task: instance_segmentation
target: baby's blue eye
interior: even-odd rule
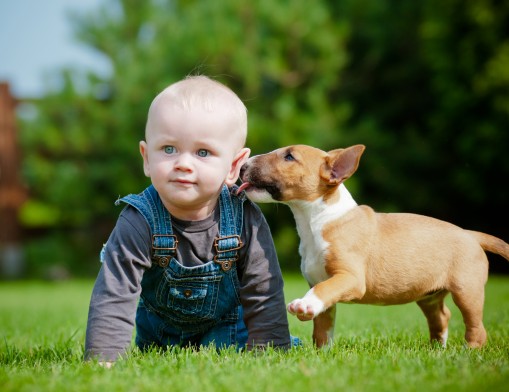
[[[165,146],[164,148],[164,152],[167,154],[173,154],[175,151],[175,147],[171,146]]]
[[[207,157],[209,155],[209,151],[204,149],[200,149],[199,151],[198,149],[197,155],[200,157]]]

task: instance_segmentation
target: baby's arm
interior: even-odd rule
[[[246,243],[241,253],[241,258],[238,263],[241,280],[241,299],[244,310],[244,317],[248,332],[248,348],[271,346],[283,348],[290,348],[290,339],[287,315],[283,289],[283,281],[277,257],[269,227],[259,208],[250,202],[246,200],[244,212],[244,232]]]
[[[90,303],[85,346],[85,359],[98,359],[104,366],[109,367],[108,363],[113,362],[129,348],[131,343],[137,303],[141,289],[140,283],[145,269],[150,263],[148,243],[146,239],[150,238],[148,226],[142,217],[133,209],[128,208],[121,214],[105,248],[103,263],[94,286]],[[143,237],[144,230],[148,235]]]

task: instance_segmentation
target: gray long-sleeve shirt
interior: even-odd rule
[[[127,206],[121,213],[104,250],[104,260],[93,289],[89,311],[85,347],[85,359],[96,358],[101,360],[114,361],[130,347],[135,319],[136,309],[141,290],[141,281],[145,270],[151,267],[151,234],[149,226],[142,215],[133,207]],[[244,204],[244,223],[241,238],[244,245],[239,251],[239,259],[236,263],[240,282],[240,296],[244,311],[244,320],[248,330],[248,345],[281,347],[289,348],[290,341],[283,289],[283,281],[269,227],[258,207],[247,199]],[[183,221],[172,218],[173,229],[179,240],[176,259],[186,267],[200,265],[213,259],[215,253],[214,238],[218,236],[219,207],[211,216],[201,221]]]

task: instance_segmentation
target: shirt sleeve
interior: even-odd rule
[[[244,232],[246,243],[238,263],[241,288],[240,292],[244,313],[244,318],[248,331],[248,349],[255,347],[272,345],[273,347],[290,348],[290,339],[287,315],[283,289],[284,285],[270,229],[263,215],[258,206],[246,199],[244,205]]]
[[[141,280],[145,269],[150,267],[150,245],[148,240],[150,236],[150,228],[140,213],[132,207],[126,207],[120,215],[116,225],[109,238],[103,250],[103,263],[98,274],[91,296],[85,342],[85,360],[94,358],[104,361],[114,361],[128,349],[131,343],[137,304],[141,290]]]

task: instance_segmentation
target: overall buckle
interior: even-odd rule
[[[232,267],[234,262],[239,258],[237,251],[234,256],[235,257],[231,257],[225,258],[223,253],[236,251],[242,248],[244,244],[241,240],[239,235],[229,235],[231,236],[220,237],[216,237],[214,241],[214,246],[216,251],[216,255],[214,257],[214,262],[220,264],[222,270],[225,272],[229,271]],[[232,239],[236,240],[237,245],[232,248],[224,249],[220,249],[219,241],[227,240]]]
[[[175,255],[179,240],[178,242],[176,235],[153,234],[152,239],[152,248],[154,252],[154,258],[157,258],[159,266],[164,268],[168,266],[170,259],[168,255]],[[169,238],[173,239],[173,246],[161,246],[159,239],[163,239],[164,238]],[[160,255],[161,252],[164,255]]]

